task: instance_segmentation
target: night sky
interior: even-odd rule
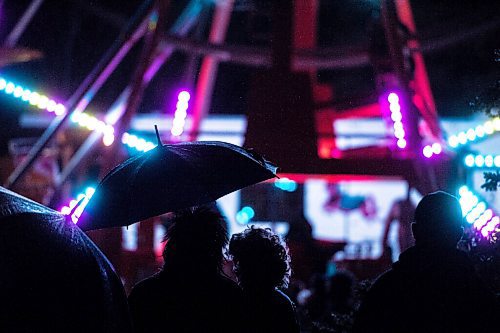
[[[115,39],[123,26],[142,2],[137,0],[117,1],[72,1],[46,0],[17,45],[40,50],[45,54],[43,59],[28,63],[9,66],[2,69],[3,75],[63,100],[70,96]],[[474,35],[463,41],[424,55],[439,113],[448,116],[465,116],[473,112],[467,103],[493,83],[500,77],[500,63],[495,61],[494,50],[500,48],[498,36],[500,32],[500,1],[442,1],[420,0],[412,3],[419,36],[423,42],[454,37],[489,24],[490,28]],[[318,42],[319,46],[362,46],[368,44],[367,25],[370,17],[378,7],[378,1],[370,0],[359,1],[323,0],[320,4]],[[212,113],[245,113],[249,81],[253,68],[222,63],[218,76],[212,106]],[[148,87],[140,112],[149,112],[153,110],[169,109],[170,102],[180,85],[187,85],[190,79],[185,74],[187,56],[181,53],[176,53]],[[322,71],[318,73],[319,81],[332,84],[339,103],[356,99],[369,99],[374,92],[373,69],[368,66],[354,70]],[[250,6],[266,8],[266,1],[260,0],[250,1],[237,1],[237,9],[232,17],[227,39],[228,44],[267,45],[265,20],[244,10]],[[96,110],[103,110],[119,93],[130,76],[141,44],[130,55],[91,105]],[[31,1],[25,0],[4,0],[0,14],[0,37],[2,41]],[[187,1],[173,1],[171,15],[175,16]],[[1,98],[2,112],[7,112],[6,102]]]

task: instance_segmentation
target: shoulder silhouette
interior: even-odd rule
[[[219,213],[205,207],[186,210],[176,214],[170,227],[167,232],[165,249],[163,255],[165,263],[163,269],[155,275],[137,284],[133,289],[129,297],[130,306],[136,332],[240,332],[238,325],[243,315],[242,308],[242,292],[238,285],[221,274],[224,261],[223,248],[229,243],[224,219]]]
[[[233,235],[230,242],[228,252],[233,261],[235,274],[241,287],[243,288],[245,304],[245,326],[248,332],[283,332],[292,333],[300,331],[296,317],[294,305],[290,300],[279,288],[287,288],[290,275],[290,258],[286,245],[279,236],[267,229],[257,228],[253,226],[241,233]]]
[[[456,197],[441,191],[426,195],[415,209],[415,222],[411,225],[416,245],[403,252],[392,268],[377,279],[369,291],[360,307],[355,323],[355,332],[486,332],[491,329],[489,320],[494,317],[495,299],[482,285],[465,253],[459,251],[456,247],[463,231],[462,225],[463,221],[461,207]]]

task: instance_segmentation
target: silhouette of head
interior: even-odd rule
[[[238,279],[239,284],[244,288],[267,290],[281,287],[286,288],[288,284],[291,270],[290,267],[290,257],[288,253],[288,249],[286,245],[279,236],[275,234],[269,229],[257,228],[252,226],[241,233],[233,235],[230,242],[228,254],[233,259],[235,273]]]
[[[172,223],[165,236],[166,244],[163,254],[165,262],[165,267],[173,266],[177,268],[180,266],[184,269],[192,268],[197,271],[214,271],[221,272],[224,260],[223,248],[228,244],[228,238],[226,224],[225,220],[219,212],[207,206],[200,206],[181,211],[175,214]]]
[[[463,232],[462,225],[463,222],[461,206],[457,198],[443,191],[437,191],[424,196],[417,206],[415,212],[415,222],[412,226],[414,237],[417,245],[429,247],[442,247],[455,248],[458,241],[461,237]]]
[[[355,284],[355,278],[353,274],[348,271],[339,271],[332,276],[329,281],[330,286],[329,291],[330,300],[332,304],[332,307],[335,312],[349,312],[353,296]]]

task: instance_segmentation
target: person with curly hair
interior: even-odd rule
[[[248,332],[274,333],[285,332],[289,333],[300,332],[300,328],[297,322],[294,305],[290,300],[280,289],[288,286],[291,271],[290,266],[290,258],[287,247],[280,237],[270,230],[252,226],[243,232],[233,235],[230,241],[228,253],[233,262],[235,274],[244,293],[246,320],[245,324]]]
[[[223,250],[228,242],[226,224],[220,213],[208,207],[198,207],[176,213],[166,235],[166,245],[163,253],[164,265],[160,272],[138,283],[133,289],[129,297],[129,301],[135,332],[243,332],[241,325],[243,314],[243,301],[242,292],[236,283],[224,276],[222,269],[225,260]]]

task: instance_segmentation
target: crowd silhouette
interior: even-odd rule
[[[106,304],[108,313],[114,306],[119,306],[119,315],[105,316],[101,314],[103,331],[129,331],[131,322],[133,332],[243,332],[247,333],[274,332],[494,332],[499,313],[498,298],[483,285],[467,255],[456,248],[463,234],[461,205],[453,195],[439,191],[424,196],[414,211],[414,222],[410,224],[416,244],[402,252],[391,269],[381,275],[371,284],[358,282],[354,275],[346,270],[314,275],[308,285],[298,280],[291,281],[291,259],[285,240],[269,229],[251,226],[229,239],[226,222],[221,214],[211,206],[194,207],[176,213],[166,234],[163,256],[164,264],[159,272],[135,285],[128,298],[130,319],[122,301]],[[0,331],[5,332],[45,332],[80,331],[83,326],[74,326],[68,318],[60,319],[61,327],[40,320],[37,327],[21,325],[22,312],[10,317],[0,314]],[[50,299],[31,301],[40,308],[40,313],[51,312],[42,303],[51,304],[69,290],[52,287]],[[19,286],[19,294],[41,295],[44,285],[32,284]],[[6,289],[15,285],[15,281],[3,277],[0,281],[0,296],[14,295]],[[18,263],[27,262],[20,251],[17,258],[6,258],[6,252],[1,252],[0,265],[9,268],[6,264],[16,259]],[[13,225],[13,221],[0,220],[5,235]],[[80,281],[79,291],[89,290],[84,281]],[[232,264],[232,274],[223,269],[228,262]],[[29,217],[17,216],[14,222],[19,223]],[[399,205],[399,217],[404,213],[405,205]],[[60,275],[64,277],[64,265],[60,264]],[[114,285],[116,295],[122,295],[122,291]],[[94,317],[93,327],[100,326]],[[34,317],[26,314],[27,321]],[[26,307],[26,311],[33,311],[32,307]]]

